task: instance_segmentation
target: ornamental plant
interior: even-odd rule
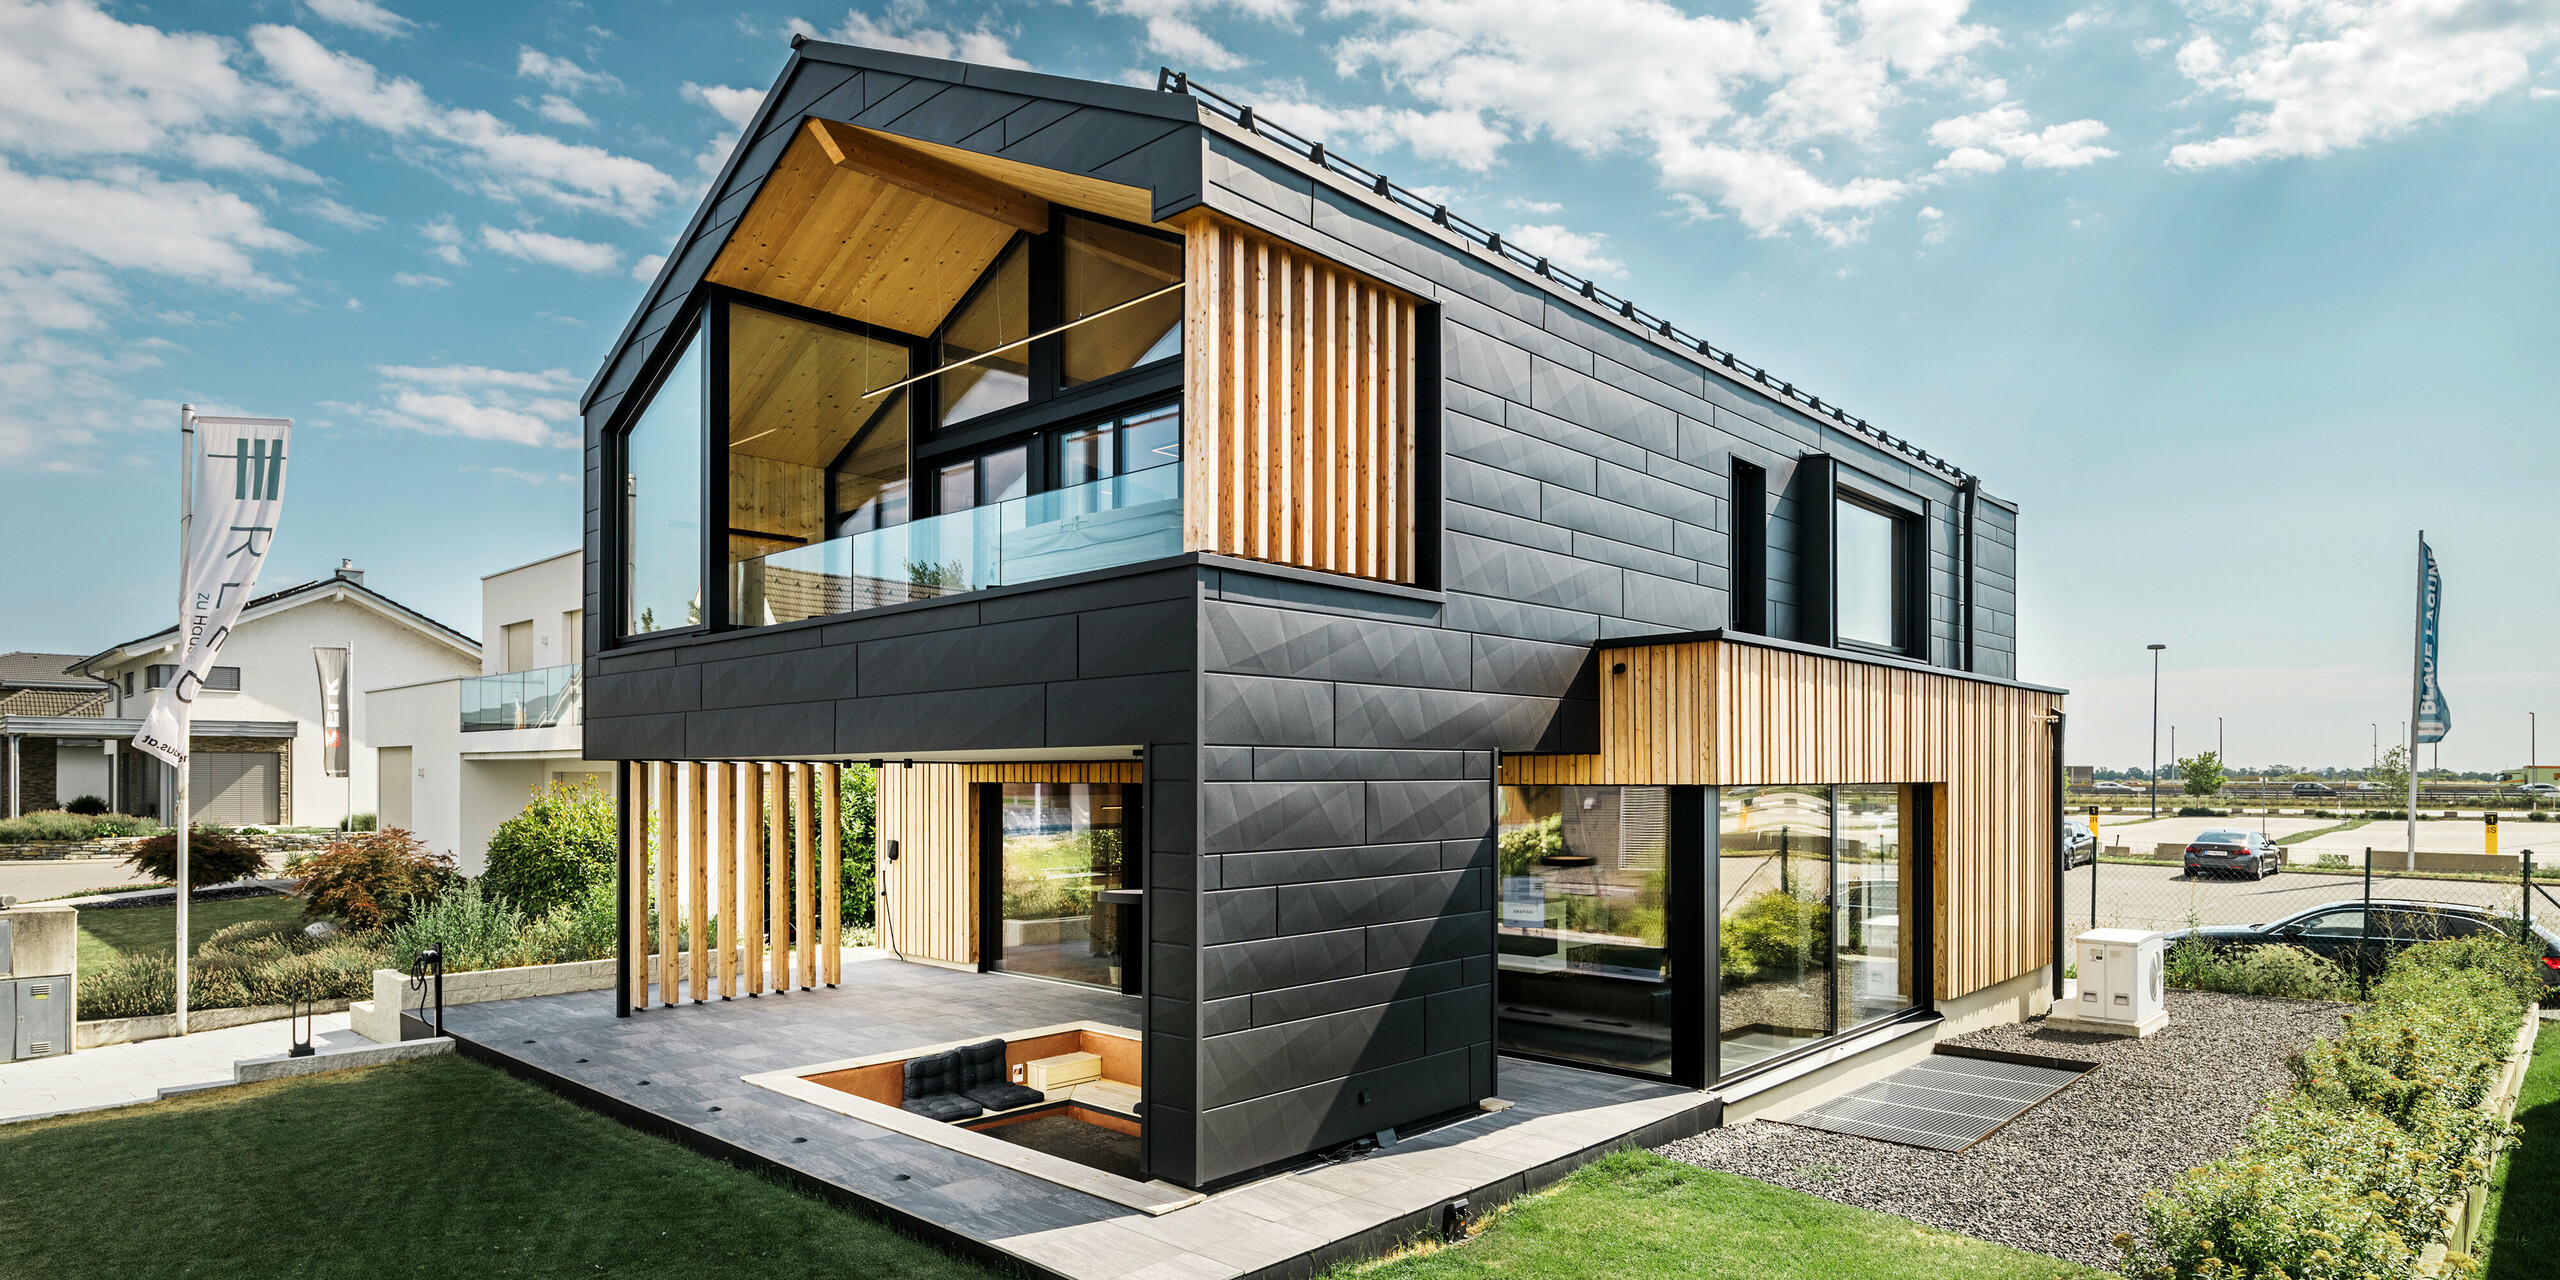
[[[197,887],[230,883],[265,870],[265,853],[219,826],[204,825],[192,829],[189,841],[189,874],[191,885]],[[126,862],[139,872],[173,885],[177,877],[175,833],[170,831],[135,845]]]
[[[404,920],[416,903],[436,897],[454,878],[453,861],[449,855],[434,853],[407,831],[390,828],[374,832],[351,834],[333,842],[301,865],[297,891],[305,897],[304,915],[315,918],[336,918],[360,930],[378,929]]]
[[[483,888],[533,918],[584,899],[593,885],[613,883],[618,831],[614,797],[592,786],[555,782],[535,790],[525,809],[501,824],[489,839]]]

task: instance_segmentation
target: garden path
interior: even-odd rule
[[[63,1056],[0,1064],[0,1123],[156,1100],[164,1091],[232,1084],[234,1064],[239,1060],[281,1053],[292,1043],[287,1021],[277,1020],[175,1037],[97,1047]],[[322,1049],[369,1047],[372,1043],[351,1031],[347,1013],[317,1015],[310,1023],[314,1043]]]

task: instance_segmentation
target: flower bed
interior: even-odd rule
[[[2118,1237],[2125,1275],[2145,1280],[2217,1277],[2323,1280],[2416,1275],[2423,1255],[2461,1225],[2457,1206],[2485,1180],[2511,1127],[2490,1102],[2505,1079],[2528,1002],[2542,993],[2534,957],[2505,939],[2483,936],[2420,944],[2395,957],[2369,1009],[2353,1017],[2338,1037],[2318,1042],[2288,1062],[2295,1083],[2252,1121],[2246,1142],[2229,1157],[2183,1175],[2170,1190],[2145,1199],[2143,1238]]]

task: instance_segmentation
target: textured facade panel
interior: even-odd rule
[[[1372,781],[1365,784],[1366,838],[1373,843],[1448,840],[1488,834],[1492,823],[1492,788],[1482,780],[1437,780],[1406,782]]]
[[[1436,628],[1396,626],[1291,610],[1258,608],[1219,601],[1203,606],[1201,656],[1204,670],[1258,676],[1304,679],[1359,679],[1461,689],[1468,681],[1468,637]]]
[[[1364,931],[1354,929],[1328,933],[1291,936],[1203,948],[1199,952],[1203,987],[1201,998],[1211,1000],[1350,977],[1366,971]]]
[[[1338,690],[1336,744],[1345,747],[1392,747],[1412,745],[1446,749],[1528,751],[1562,749],[1548,740],[1561,709],[1556,700],[1515,696],[1344,684]]]
[[[857,694],[856,653],[850,646],[729,659],[701,665],[702,700],[708,707],[725,708],[792,703],[825,702]]]
[[[1275,894],[1276,917],[1268,917],[1280,933],[1306,933],[1329,929],[1432,918],[1447,913],[1467,913],[1484,909],[1488,882],[1483,871],[1466,870],[1369,879],[1329,880],[1283,886],[1269,892]]]
[[[1469,769],[1470,762],[1482,763],[1482,756],[1458,751],[1401,750],[1341,751],[1313,749],[1266,748],[1253,750],[1249,764],[1251,779],[1265,781],[1368,781],[1460,778],[1478,776]]]
[[[1146,675],[1091,679],[1053,683],[1046,687],[1044,720],[1047,746],[1058,747],[1141,745],[1175,733],[1187,737],[1194,701],[1194,686],[1189,672],[1169,672]]]
[[[1200,785],[1202,813],[1202,852],[1220,853],[1267,849],[1286,849],[1355,844],[1363,840],[1364,806],[1361,783],[1204,783]]]
[[[1426,1002],[1414,1000],[1313,1017],[1299,1022],[1245,1030],[1202,1042],[1202,1104],[1216,1107],[1276,1093],[1350,1072],[1373,1070],[1421,1057],[1427,1040]]]
[[[1027,749],[1046,746],[1044,685],[1025,685],[999,688],[855,698],[834,703],[837,751],[854,755],[893,755],[914,751]]]
[[[1237,745],[1332,746],[1334,687],[1325,682],[1208,674],[1200,678],[1200,737],[1210,743]]]
[[[1444,855],[1439,844],[1417,843],[1398,845],[1369,845],[1227,854],[1216,858],[1221,884],[1230,888],[1423,873],[1443,868]]]
[[[1077,623],[1073,617],[1054,617],[975,627],[961,632],[875,641],[860,646],[861,669],[874,675],[879,689],[905,692],[969,688],[1074,679],[1077,674],[1076,653]]]
[[[1248,1006],[1247,1026],[1267,1026],[1362,1007],[1427,997],[1458,988],[1465,980],[1465,966],[1459,962],[1449,962],[1386,973],[1371,974],[1256,993],[1239,999]]]
[[[1495,423],[1460,414],[1444,416],[1444,443],[1450,458],[1467,460],[1541,482],[1588,492],[1597,492],[1597,463],[1593,457]]]

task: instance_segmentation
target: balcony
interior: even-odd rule
[[[580,723],[583,683],[578,665],[564,665],[460,680],[460,730],[466,733],[546,728]]]
[[[1183,550],[1181,466],[1167,465],[733,562],[729,582],[731,617],[741,626],[770,625],[1058,577],[1178,554]]]

